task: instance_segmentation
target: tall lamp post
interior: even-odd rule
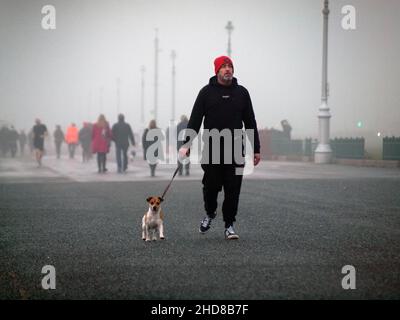
[[[116,105],[117,109],[117,117],[120,113],[120,85],[121,81],[119,77],[116,79],[116,83],[117,93],[116,91],[117,101]]]
[[[144,99],[145,81],[145,75],[144,77],[145,71],[146,71],[145,66],[142,65],[140,69],[141,73],[141,117],[140,115],[141,123],[144,125],[145,120],[144,115]]]
[[[323,17],[323,43],[322,76],[322,102],[319,108],[318,116],[319,120],[319,143],[315,151],[314,158],[315,163],[322,164],[330,163],[332,159],[332,151],[330,145],[330,120],[331,116],[329,107],[328,106],[328,82],[327,78],[328,70],[328,25],[329,11],[329,0],[324,0]]]
[[[154,83],[154,111],[153,109],[154,118],[157,122],[158,110],[158,60],[159,48],[158,29],[156,29],[155,32],[156,32],[155,37],[155,64]]]
[[[231,48],[231,34],[234,28],[232,22],[230,21],[228,21],[228,23],[225,28],[228,32],[228,41],[227,54],[230,58],[232,53]]]
[[[176,73],[175,72],[175,65],[176,53],[173,49],[171,52],[172,68],[172,97],[171,120],[174,120],[175,118],[175,77]]]
[[[100,113],[103,114],[103,100],[104,88],[102,85],[99,90],[99,101]]]

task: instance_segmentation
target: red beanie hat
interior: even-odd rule
[[[230,64],[232,67],[233,69],[233,63],[231,59],[227,56],[219,56],[221,57],[217,57],[214,61],[215,70],[215,74],[217,74],[221,67],[225,64]]]

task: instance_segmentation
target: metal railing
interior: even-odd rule
[[[385,160],[400,160],[400,137],[386,137],[384,138],[383,139],[383,146],[382,159]]]
[[[336,138],[330,140],[332,150],[334,158],[355,159],[364,159],[365,155],[365,138]]]

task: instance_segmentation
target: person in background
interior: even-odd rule
[[[104,173],[108,171],[106,167],[106,156],[109,152],[111,139],[112,139],[112,134],[108,123],[104,115],[100,114],[97,121],[93,126],[92,131],[92,153],[97,153],[98,173]]]
[[[177,135],[177,142],[176,146],[178,151],[184,145],[185,141],[185,136],[184,132],[187,127],[188,123],[188,119],[186,115],[182,115],[180,123],[177,126],[177,131],[176,129]],[[182,164],[179,168],[178,174],[181,176],[183,173],[183,167],[185,170],[185,175],[189,177],[190,171],[190,162],[189,158],[185,159],[184,159]],[[178,160],[178,166],[179,164],[179,158]]]
[[[31,155],[34,151],[33,140],[34,133],[33,135],[33,129],[31,129],[28,134],[28,145],[29,147],[30,153]]]
[[[35,122],[36,123],[32,129],[33,133],[33,146],[35,150],[35,156],[39,167],[41,167],[42,163],[42,159],[44,151],[44,140],[45,138],[48,134],[47,127],[43,124],[41,123],[40,119],[36,119]]]
[[[155,171],[159,160],[163,160],[164,156],[162,146],[162,142],[165,138],[160,128],[157,127],[155,120],[151,120],[148,127],[144,131],[142,138],[142,143],[144,156],[144,160],[148,162],[150,169],[150,173],[151,177],[155,177]],[[153,148],[155,148],[153,153],[149,152],[147,155],[149,148],[154,144],[158,144]]]
[[[70,159],[74,159],[74,157],[77,144],[78,146],[79,140],[79,136],[78,129],[75,124],[76,123],[72,123],[67,129],[66,135],[65,136],[65,140],[68,145],[69,155]]]
[[[125,122],[124,114],[118,114],[118,122],[113,125],[112,130],[112,134],[116,149],[116,157],[117,161],[118,173],[126,172],[128,165],[128,157],[127,153],[129,146],[129,140],[133,147],[135,145],[135,141],[133,133],[130,125]]]
[[[4,125],[0,130],[0,146],[1,152],[3,157],[6,157],[9,149],[8,136],[9,138],[9,131],[10,131],[8,127]]]
[[[16,129],[12,126],[11,125],[8,138],[9,148],[10,149],[12,158],[14,158],[17,152],[17,144],[19,137],[19,135]]]
[[[90,153],[91,140],[92,130],[90,127],[88,122],[83,122],[83,126],[79,132],[79,141],[81,145],[82,149],[82,162],[87,162],[89,161],[91,152]]]
[[[24,156],[26,143],[27,143],[27,136],[24,131],[25,130],[21,130],[19,136],[20,155],[23,156]]]
[[[53,134],[56,151],[57,159],[60,159],[61,151],[61,145],[64,141],[64,134],[62,130],[60,125],[56,125],[56,128]]]

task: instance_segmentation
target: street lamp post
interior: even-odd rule
[[[116,80],[116,84],[117,92],[116,91],[117,97],[117,105],[116,103],[117,111],[117,117],[120,113],[120,80],[119,76]]]
[[[175,65],[176,53],[173,49],[171,53],[172,67],[172,105],[171,116],[171,120],[174,120],[175,118]]]
[[[228,41],[227,54],[230,58],[232,53],[231,48],[231,34],[234,28],[232,22],[230,21],[228,21],[228,23],[225,28],[228,32]]]
[[[102,85],[99,90],[99,103],[100,113],[103,114],[103,100],[104,88]]]
[[[158,110],[158,60],[159,48],[158,29],[156,29],[155,32],[156,32],[155,39],[155,64],[154,83],[154,111],[153,109],[154,118],[157,122]]]
[[[318,116],[319,120],[319,143],[315,151],[314,158],[315,163],[323,164],[330,163],[332,159],[332,151],[330,145],[330,120],[331,116],[330,111],[328,104],[328,83],[327,79],[328,69],[328,29],[329,7],[329,0],[324,0],[324,8],[322,12],[324,17],[323,22],[323,52],[322,75],[322,102],[319,108]]]
[[[90,119],[91,115],[92,103],[92,92],[90,89],[88,95],[87,111],[87,119]]]
[[[144,115],[144,99],[145,81],[145,75],[144,77],[145,71],[146,71],[145,66],[141,66],[140,70],[141,72],[141,119],[141,123],[144,125],[145,120]]]

